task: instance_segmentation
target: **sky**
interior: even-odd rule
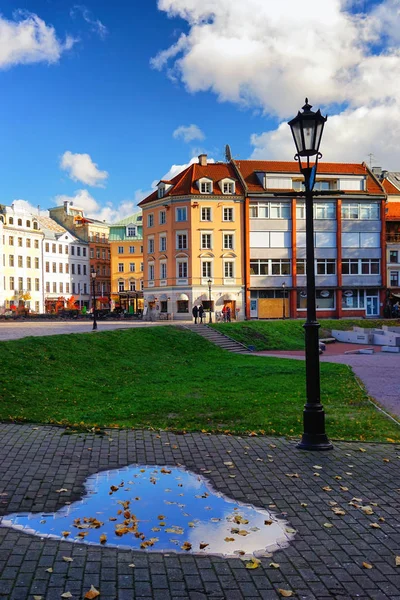
[[[203,152],[213,161],[224,160],[226,143],[230,145],[232,156],[238,159],[293,160],[294,147],[287,121],[303,106],[305,97],[328,118],[321,146],[324,161],[364,162],[390,170],[400,170],[400,0],[285,0],[86,0],[82,3],[66,0],[0,0],[0,203],[9,205],[18,199],[24,205],[44,210],[68,200],[85,209],[86,214],[112,223],[137,211],[137,203],[150,192],[159,179],[172,177]]]

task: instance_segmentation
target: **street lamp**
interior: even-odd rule
[[[207,284],[208,282],[209,296],[209,323],[212,323],[211,306],[212,302],[211,297],[211,292],[212,280],[210,279],[208,279]]]
[[[313,191],[318,161],[322,157],[319,148],[326,119],[319,111],[313,113],[306,97],[303,113],[299,112],[289,123],[296,147],[297,152],[294,159],[298,161],[300,171],[304,177],[306,213],[307,302],[307,319],[305,325],[306,367],[306,379],[307,401],[304,407],[303,418],[303,433],[301,442],[296,446],[300,449],[311,450],[331,450],[332,446],[325,432],[325,415],[323,407],[320,401],[320,376],[318,331],[320,326],[316,319],[316,300],[315,277],[314,248],[313,197]],[[310,166],[310,157],[314,157],[314,164]],[[302,163],[302,158],[306,160],[306,166]]]
[[[96,300],[95,289],[95,285],[97,274],[97,273],[93,266],[91,270],[92,286],[92,296],[93,318],[93,326],[92,331],[98,330],[97,329],[97,317]]]
[[[284,282],[282,283],[283,297],[283,320],[285,320],[285,303],[286,295],[285,291],[286,287],[286,283]]]

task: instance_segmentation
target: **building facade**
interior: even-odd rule
[[[389,311],[395,303],[400,301],[400,172],[382,172],[382,183],[387,195],[386,220],[386,245],[387,267],[387,300]]]
[[[0,309],[3,311],[14,310],[18,312],[29,311],[38,313],[43,312],[42,259],[42,247],[43,233],[40,228],[38,218],[29,212],[18,207],[0,205],[0,217],[2,233],[1,284]]]
[[[385,192],[379,181],[365,164],[324,163],[319,163],[314,193],[314,233],[317,313],[319,317],[370,317],[383,315],[386,280],[385,223]],[[246,257],[246,318],[258,318],[305,317],[307,304],[306,281],[306,229],[304,200],[298,197],[290,197],[290,191],[302,191],[303,179],[295,162],[251,161],[231,161],[242,181],[246,195],[246,233],[245,237]]]
[[[206,155],[199,155],[199,162],[191,165],[170,181],[159,181],[157,190],[139,204],[143,212],[144,262],[144,308],[146,317],[156,318],[163,312],[168,318],[181,319],[191,318],[193,306],[202,304],[205,311],[210,311],[213,319],[220,315],[224,306],[229,306],[233,318],[244,319],[243,253],[244,243],[243,231],[244,199],[243,187],[231,164],[208,162]]]
[[[138,212],[110,226],[109,240],[111,255],[111,290],[112,306],[130,312],[138,313],[143,310],[143,236],[142,213]]]

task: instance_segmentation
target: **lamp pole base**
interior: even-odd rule
[[[298,443],[296,447],[301,450],[318,451],[325,451],[332,450],[333,446],[325,433],[321,434],[309,434],[303,433],[302,440]]]

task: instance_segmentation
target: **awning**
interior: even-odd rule
[[[178,301],[188,301],[189,299],[188,295],[184,293],[181,293],[177,298]]]
[[[236,300],[236,295],[232,293],[228,293],[224,294],[224,300],[228,301],[232,301]]]
[[[167,294],[162,294],[159,296],[159,300],[162,301],[167,301],[168,299],[168,298]]]
[[[150,294],[145,297],[145,299],[149,302],[153,302],[155,301],[155,297],[154,294]]]

